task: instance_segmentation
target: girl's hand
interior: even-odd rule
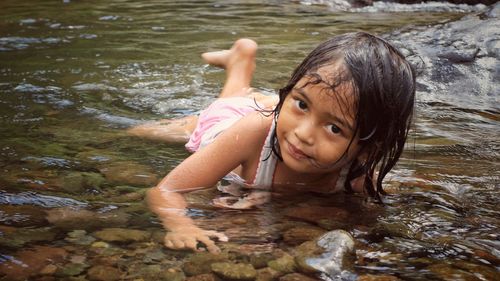
[[[164,239],[164,243],[167,248],[178,250],[179,249],[190,249],[196,251],[203,251],[203,249],[197,247],[199,242],[203,243],[207,249],[211,253],[220,253],[220,250],[210,238],[216,238],[220,241],[227,242],[229,238],[224,234],[219,232],[207,230],[204,230],[195,226],[188,226],[186,227],[178,228],[174,230],[167,233]]]

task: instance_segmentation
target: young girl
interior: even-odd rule
[[[399,51],[382,39],[362,32],[337,36],[321,44],[309,54],[295,70],[288,84],[279,91],[279,99],[253,92],[250,85],[255,65],[256,43],[248,39],[237,40],[230,50],[202,54],[206,62],[226,69],[227,79],[219,98],[197,117],[192,116],[177,120],[160,121],[131,128],[130,133],[140,136],[167,141],[189,140],[185,147],[194,153],[174,169],[155,187],[149,190],[147,198],[151,209],[158,215],[166,229],[165,244],[168,248],[197,250],[198,241],[203,243],[211,253],[220,251],[211,238],[227,241],[227,237],[222,233],[200,229],[185,213],[186,203],[181,193],[202,188],[212,187],[223,177],[251,191],[250,195],[239,199],[233,204],[224,198],[214,203],[220,207],[247,208],[267,201],[270,196],[268,190],[298,188],[313,191],[333,193],[341,190],[363,192],[380,199],[378,194],[383,194],[382,181],[401,155],[410,125],[415,93],[415,76],[412,68]],[[234,188],[227,188],[222,190],[236,195]]]

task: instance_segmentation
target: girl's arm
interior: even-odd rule
[[[198,241],[206,245],[208,250],[212,252],[217,252],[218,248],[209,237],[216,237],[223,241],[227,239],[223,234],[212,231],[206,231],[199,228],[195,225],[192,219],[186,216],[185,211],[187,204],[181,193],[194,190],[213,186],[224,176],[240,165],[244,165],[251,159],[257,155],[258,158],[273,117],[267,117],[257,112],[244,117],[216,138],[214,142],[193,154],[186,159],[173,170],[155,187],[148,192],[147,200],[150,207],[160,218],[165,228],[170,231],[165,238],[165,246],[176,249],[185,248],[196,250]]]

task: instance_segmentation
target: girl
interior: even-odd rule
[[[211,237],[227,242],[227,237],[222,233],[200,229],[185,213],[186,202],[180,193],[196,189],[210,187],[226,176],[232,182],[253,190],[251,194],[232,204],[224,198],[215,202],[219,207],[246,208],[269,200],[269,188],[297,188],[323,192],[353,191],[364,192],[379,199],[383,192],[382,181],[401,155],[410,125],[415,96],[415,76],[412,68],[399,51],[382,39],[362,32],[337,36],[321,44],[309,54],[295,70],[288,84],[279,91],[279,99],[250,91],[250,84],[255,66],[256,43],[248,39],[237,40],[230,50],[202,54],[206,62],[226,69],[227,79],[219,98],[197,117],[192,116],[177,120],[155,122],[133,128],[129,131],[135,135],[168,141],[189,140],[185,147],[194,153],[174,169],[155,187],[148,192],[147,200],[152,210],[158,215],[166,229],[165,244],[168,248],[179,249],[186,248],[196,250],[199,241],[211,252],[219,252]],[[223,191],[234,193],[234,189],[227,188]]]

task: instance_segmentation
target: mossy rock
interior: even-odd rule
[[[257,272],[254,267],[250,264],[241,263],[223,262],[213,263],[211,266],[212,271],[221,278],[225,280],[240,280],[245,281],[255,280],[257,276]]]

